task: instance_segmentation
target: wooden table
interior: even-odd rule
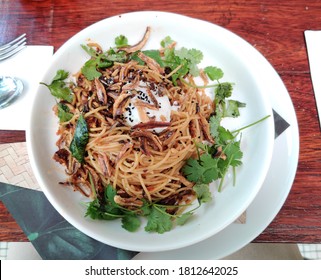
[[[306,48],[303,31],[309,29],[321,29],[321,2],[300,0],[293,1],[283,0],[270,0],[266,1],[248,0],[231,1],[227,0],[169,0],[158,1],[142,0],[129,1],[119,0],[112,1],[96,0],[89,1],[76,0],[70,1],[58,0],[33,1],[29,0],[0,0],[0,45],[25,32],[28,36],[28,45],[52,45],[56,50],[70,37],[91,24],[105,18],[122,13],[143,10],[155,10],[173,12],[209,21],[224,27],[241,36],[255,47],[269,60],[281,77],[285,84],[293,101],[299,123],[300,139],[300,157],[296,177],[291,191],[283,207],[275,219],[261,235],[256,238],[254,242],[320,243],[321,243],[321,139],[320,130],[309,70]],[[27,241],[26,237],[5,208],[0,202],[0,241]],[[0,143],[9,143],[25,141],[25,131],[0,131]]]

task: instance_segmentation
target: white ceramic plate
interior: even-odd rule
[[[285,201],[291,189],[296,173],[299,155],[299,136],[297,119],[293,105],[287,90],[275,70],[271,66],[266,68],[265,76],[270,82],[267,86],[267,90],[270,90],[270,101],[273,108],[290,126],[275,140],[271,165],[266,178],[260,191],[246,211],[246,224],[240,224],[233,223],[217,234],[206,240],[197,244],[182,249],[156,253],[140,253],[133,259],[219,259],[224,258],[240,249],[249,243],[265,230],[279,212]]]
[[[237,171],[237,181],[236,186],[232,186],[231,180],[227,180],[223,192],[219,193],[214,192],[214,201],[205,205],[196,213],[196,217],[182,227],[178,226],[171,231],[164,234],[153,234],[144,232],[143,226],[139,232],[130,233],[121,228],[120,221],[94,221],[84,217],[86,209],[81,201],[86,201],[81,195],[58,185],[59,181],[65,180],[64,170],[52,160],[52,156],[56,150],[55,144],[56,140],[57,120],[52,111],[55,100],[44,87],[40,86],[34,100],[27,138],[28,148],[31,163],[36,177],[46,196],[60,214],[74,226],[88,235],[109,245],[128,250],[150,252],[176,249],[194,244],[212,236],[226,227],[239,217],[254,199],[261,187],[269,167],[273,149],[274,123],[272,117],[256,126],[244,131],[242,135],[242,149],[244,153],[243,164]],[[77,34],[65,43],[55,54],[49,69],[41,81],[50,83],[57,70],[63,69],[73,73],[77,72],[89,56],[79,47],[89,38],[97,42],[106,49],[114,45],[114,38],[121,34],[125,35],[131,44],[138,42],[141,38],[147,26],[151,27],[152,33],[145,49],[156,49],[160,47],[160,41],[168,35],[178,42],[177,47],[197,48],[204,53],[204,66],[209,65],[220,67],[225,73],[224,80],[236,83],[233,98],[247,104],[247,109],[243,109],[241,117],[226,124],[230,129],[238,128],[258,120],[267,115],[272,115],[268,97],[271,93],[267,89],[270,83],[265,74],[270,65],[255,49],[242,39],[229,31],[213,24],[179,15],[160,12],[138,12],[116,16],[96,23]]]

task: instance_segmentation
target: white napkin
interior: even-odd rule
[[[321,31],[316,31],[308,30],[304,32],[307,47],[310,70],[315,97],[318,113],[320,126],[321,124]]]
[[[45,71],[49,64],[53,53],[53,46],[28,46],[26,48],[14,56],[6,60],[0,62],[0,75],[7,76],[14,76],[22,80],[24,87],[23,93],[12,104],[7,107],[0,109],[0,130],[26,130],[29,117],[30,109],[33,96]]]

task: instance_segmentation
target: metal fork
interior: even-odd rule
[[[8,43],[1,46],[0,47],[0,61],[4,60],[12,56],[20,51],[24,48],[25,48],[26,42],[26,35],[25,33],[21,35]]]

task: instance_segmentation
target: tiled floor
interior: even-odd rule
[[[20,257],[25,258],[39,259],[39,256],[33,248],[31,244],[32,243],[14,243],[16,244],[5,242],[0,242],[0,260],[12,259],[16,259],[14,255],[15,255],[19,252]],[[304,259],[308,260],[312,260],[321,259],[321,244],[298,244],[299,249]],[[21,251],[23,251],[23,253],[21,256]]]

